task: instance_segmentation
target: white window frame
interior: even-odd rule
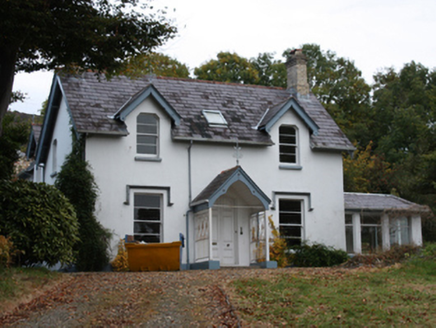
[[[160,146],[159,148],[160,140],[160,121],[158,116],[152,113],[139,113],[136,119],[136,154],[139,155],[138,159],[141,158],[158,158],[159,156],[159,152]],[[140,136],[147,136],[154,137],[156,138],[156,142],[155,144],[156,148],[156,152],[154,153],[138,152],[138,146],[143,144],[138,142],[138,137]],[[146,125],[146,124],[138,122],[140,116],[150,116],[155,118],[156,120],[156,133],[151,133],[139,132],[138,126],[141,125]]]
[[[300,157],[299,153],[300,149],[299,144],[300,143],[299,136],[299,130],[297,126],[293,125],[285,124],[281,124],[278,129],[278,143],[279,157],[280,169],[303,169],[300,165]],[[295,137],[295,143],[291,143],[281,142],[282,135]],[[286,134],[281,132],[282,128],[291,128],[295,131],[295,135]],[[282,155],[295,156],[295,161],[282,161]],[[282,147],[294,147],[295,151],[292,153],[284,152]]]
[[[163,243],[163,208],[164,198],[163,194],[146,192],[143,191],[133,192],[133,235],[136,241],[138,235],[147,236],[158,236],[153,233],[135,232],[135,223],[159,223],[159,239],[158,243]],[[156,209],[156,207],[151,207],[141,206],[137,205],[136,200],[136,196],[146,196],[159,197],[159,221],[155,220],[137,220],[136,213],[136,209]],[[154,241],[149,243],[155,243]]]
[[[349,213],[345,213],[345,231],[346,245],[346,249],[347,253],[351,254],[355,253],[355,234],[354,223],[353,214]],[[351,244],[351,250],[348,249],[349,240],[347,238],[347,228],[351,228],[351,239],[352,237]],[[352,222],[347,222],[347,218],[348,218],[352,219],[350,221]]]
[[[411,218],[409,217],[401,217],[397,218],[390,218],[389,231],[390,244],[391,246],[396,245],[407,245],[412,243],[411,224]],[[404,228],[407,228],[408,242],[403,241],[403,237],[402,233]],[[402,224],[405,218],[406,222],[406,225]]]
[[[209,126],[214,127],[226,127],[229,125],[220,110],[203,110],[202,113],[204,117],[205,117],[207,121]]]
[[[280,236],[285,239],[300,240],[300,245],[304,242],[305,238],[304,219],[304,200],[302,199],[286,198],[279,198],[278,201],[278,226],[279,232],[281,227],[299,227],[300,229],[300,237],[295,237],[285,236],[280,233]],[[300,215],[300,222],[299,224],[293,223],[281,223],[281,214],[283,213],[290,213],[294,214],[299,213]],[[286,211],[282,210],[280,204],[282,201],[289,202],[295,202],[300,204],[300,210],[299,212],[293,211]]]
[[[360,227],[361,225],[361,249],[362,253],[367,254],[369,253],[364,253],[363,244],[363,240],[362,235],[365,227],[366,228],[376,228],[376,234],[380,233],[380,243],[377,245],[375,245],[375,249],[369,252],[381,250],[383,247],[383,231],[382,218],[380,214],[374,213],[368,214],[370,213],[363,213],[360,217],[361,222]],[[369,223],[364,223],[365,221],[365,217],[378,217],[379,219],[379,224]],[[378,235],[376,240],[378,241]]]

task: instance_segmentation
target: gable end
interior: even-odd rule
[[[180,125],[181,117],[176,111],[165,99],[158,91],[153,85],[150,85],[144,89],[131,98],[130,98],[128,102],[123,105],[112,118],[120,120],[124,122],[127,116],[136,108],[146,99],[151,95],[159,104],[171,118],[174,122],[176,126]]]

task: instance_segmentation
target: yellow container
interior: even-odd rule
[[[136,243],[126,243],[125,246],[127,250],[129,267],[131,271],[175,271],[180,270],[180,253],[181,241],[169,243],[144,244]]]

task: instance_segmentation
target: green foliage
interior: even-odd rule
[[[0,233],[10,238],[17,249],[23,251],[19,259],[22,265],[32,265],[45,262],[51,267],[59,262],[63,264],[71,263],[74,259],[73,247],[78,240],[78,222],[73,208],[61,192],[52,186],[20,180],[13,182],[4,180],[0,182]]]
[[[198,79],[216,81],[249,84],[257,84],[259,80],[258,72],[253,67],[248,59],[239,56],[235,53],[223,52],[217,53],[217,60],[213,59],[194,70],[194,74]]]
[[[259,53],[258,57],[250,59],[250,62],[252,66],[257,72],[259,80],[255,84],[267,86],[282,87],[286,88],[287,82],[287,73],[285,64],[278,60],[274,60],[272,53]]]
[[[343,263],[347,261],[349,257],[345,251],[336,249],[317,243],[309,244],[305,242],[300,245],[295,245],[290,248],[290,263],[298,267],[326,267],[335,266]]]
[[[123,74],[129,77],[136,78],[141,77],[148,74],[153,74],[157,76],[171,77],[188,78],[189,76],[189,69],[186,65],[181,63],[175,59],[163,54],[152,52],[145,54],[141,54],[129,59],[127,66]]]
[[[76,264],[79,271],[101,271],[109,261],[109,256],[108,252],[111,235],[97,220],[94,214],[95,203],[98,195],[98,189],[93,176],[89,169],[88,163],[82,159],[83,149],[82,141],[75,141],[70,155],[68,155],[57,177],[55,186],[64,193],[76,210],[77,217],[80,225],[79,234],[81,241],[75,249],[78,251]]]
[[[391,193],[395,186],[393,181],[395,170],[391,169],[391,164],[383,160],[382,156],[372,153],[372,143],[371,141],[365,149],[356,149],[352,158],[349,154],[343,156],[344,187],[344,191],[351,192],[360,192],[367,193],[371,192],[384,193]]]
[[[14,164],[19,158],[18,152],[20,148],[28,139],[30,128],[30,123],[22,121],[12,113],[8,112],[5,116],[2,123],[3,125],[3,134],[0,138],[0,180],[5,179],[12,179],[14,172]]]
[[[110,77],[122,71],[126,65],[125,58],[141,53],[145,53],[161,45],[176,34],[176,30],[165,17],[164,11],[153,11],[151,5],[142,4],[142,10],[135,10],[138,0],[111,1],[103,0],[62,1],[54,0],[15,0],[13,1],[2,1],[0,8],[0,77],[0,124],[10,102],[14,75],[17,71],[30,72],[45,69],[56,69],[61,68],[73,72],[91,69]]]
[[[368,125],[372,119],[370,109],[370,94],[371,88],[364,80],[361,72],[355,65],[353,61],[342,57],[338,57],[334,52],[321,50],[320,46],[315,44],[305,44],[301,47],[308,60],[307,65],[308,82],[312,92],[321,102],[342,130],[351,141],[355,141],[365,147],[372,138],[368,135]],[[284,52],[284,56],[288,56],[289,50]]]

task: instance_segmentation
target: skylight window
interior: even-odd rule
[[[203,110],[202,112],[207,121],[210,127],[211,126],[226,126],[228,125],[227,122],[222,114],[219,110]]]

